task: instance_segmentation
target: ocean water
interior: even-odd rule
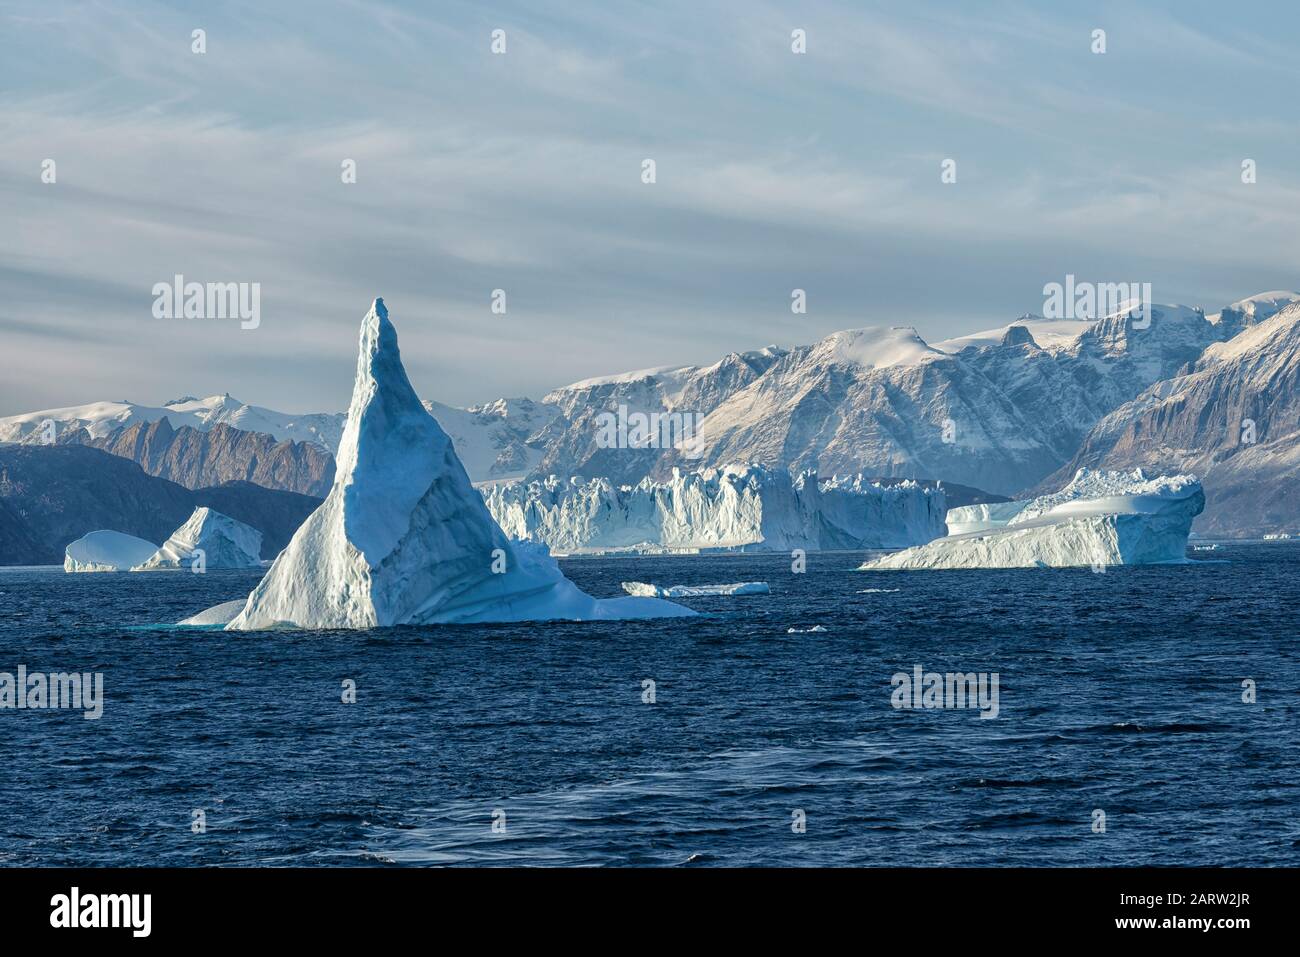
[[[1300,864],[1300,545],[1225,545],[1198,565],[1055,571],[855,572],[863,554],[811,553],[806,573],[792,575],[788,555],[565,561],[565,572],[595,595],[616,595],[622,579],[688,585],[765,579],[772,595],[687,600],[707,617],[657,622],[404,628],[361,633],[236,634],[156,627],[249,591],[258,573],[68,575],[53,569],[0,569],[0,670],[103,672],[104,717],[92,722],[76,711],[0,710],[0,864],[45,865],[1284,865]],[[998,673],[999,715],[984,720],[977,709],[900,710],[891,706],[891,675],[923,670]],[[1257,701],[1243,702],[1243,680],[1255,681]],[[356,703],[342,701],[345,679],[356,682]]]

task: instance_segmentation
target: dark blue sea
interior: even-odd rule
[[[0,672],[103,672],[104,714],[94,722],[71,710],[0,710],[0,865],[1297,865],[1300,856],[1300,544],[1225,545],[1196,565],[1083,570],[856,572],[863,554],[811,553],[806,574],[792,574],[788,555],[567,560],[564,571],[593,595],[620,595],[620,580],[691,584],[767,580],[772,595],[687,600],[707,617],[654,622],[400,628],[361,633],[229,633],[155,627],[248,592],[259,573],[69,575],[54,569],[0,569]],[[891,706],[892,674],[931,671],[999,673],[999,716],[968,709],[899,710]],[[355,681],[356,703],[342,702],[344,680]],[[1243,702],[1245,680],[1255,682],[1256,702]]]

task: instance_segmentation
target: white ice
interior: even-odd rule
[[[643,582],[623,582],[622,587],[629,595],[668,598],[678,598],[712,596],[730,596],[764,594],[770,593],[770,586],[765,582],[750,582],[730,584],[691,586],[678,585],[665,587]]]
[[[198,550],[202,550],[204,566],[209,569],[248,568],[260,566],[262,533],[254,528],[207,507],[198,507],[191,515],[147,561],[131,569],[135,571],[164,570],[192,567]]]
[[[157,550],[158,546],[143,539],[113,530],[97,530],[89,533],[66,546],[64,568],[66,572],[102,572],[125,571],[146,560]]]
[[[633,486],[619,486],[603,478],[565,480],[553,475],[545,481],[499,485],[482,490],[490,512],[510,537],[545,543],[556,552],[688,550],[715,549],[760,550],[894,548],[924,543],[944,534],[945,499],[942,491],[907,482],[885,487],[860,476],[821,479],[812,471],[793,477],[783,469],[732,465],[692,472],[674,469],[671,479],[660,483],[648,478]]]
[[[1184,561],[1191,521],[1204,509],[1204,492],[1195,476],[1181,475],[1149,479],[1141,472],[1080,470],[1070,484],[1060,491],[1021,503],[1016,513],[999,526],[954,535],[863,563],[863,570],[1110,566]]]
[[[382,300],[377,299],[363,321],[353,395],[340,443],[335,483],[324,502],[305,521],[228,627],[237,631],[278,627],[351,629],[404,624],[616,619],[694,615],[690,609],[657,599],[631,597],[597,600],[568,581],[544,546],[510,541],[492,519],[456,455],[449,437],[422,405],[403,369],[396,333]]]

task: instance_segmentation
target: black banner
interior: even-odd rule
[[[1047,932],[1069,940],[1099,937],[1184,940],[1195,935],[1231,946],[1258,931],[1280,933],[1286,926],[1297,875],[1296,869],[939,869],[773,870],[318,869],[0,869],[0,914],[8,941],[77,935],[79,944],[103,941],[187,943],[344,941],[398,933],[438,933],[457,926],[505,936],[544,930],[574,939],[609,939],[608,934],[659,935],[677,925],[725,923],[729,934],[762,936],[774,921],[821,932],[835,928],[874,940],[934,933],[951,945],[962,927],[986,940],[1038,939]]]

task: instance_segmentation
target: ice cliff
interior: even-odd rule
[[[212,569],[259,567],[263,533],[254,528],[207,507],[197,507],[184,524],[174,532],[164,544],[144,562],[131,570],[140,571],[191,568],[201,552],[204,567]]]
[[[403,624],[640,618],[694,614],[688,609],[659,599],[630,597],[596,600],[567,580],[543,546],[511,542],[492,519],[461,464],[446,433],[422,405],[402,366],[396,333],[382,300],[377,298],[362,323],[354,391],[339,447],[335,482],[324,502],[304,523],[226,628],[242,630],[287,626],[305,628],[362,628]]]
[[[729,548],[748,550],[843,549],[908,546],[924,543],[944,534],[944,492],[906,482],[886,488],[862,477],[819,479],[814,471],[792,478],[786,471],[754,466],[726,466],[697,472],[675,471],[666,483],[645,479],[634,485],[617,485],[604,478],[563,480],[553,475],[544,481],[496,486],[482,490],[490,513],[512,538],[545,543],[554,551],[571,552],[648,548],[683,550]]]
[[[1199,481],[1192,475],[1166,476],[1150,479],[1141,471],[1095,471],[1081,468],[1071,482],[1058,492],[1025,501],[962,510],[955,527],[985,525],[865,563],[861,569],[927,569],[1102,566],[1184,561],[1191,522],[1204,509],[1204,495]]]
[[[949,536],[978,531],[985,531],[1004,526],[1027,504],[1027,500],[970,505],[948,510],[945,520]]]

